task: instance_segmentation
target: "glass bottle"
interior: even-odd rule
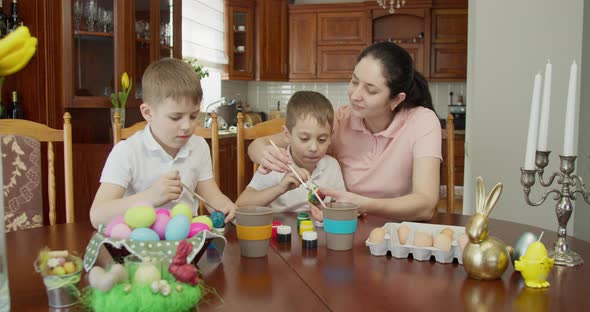
[[[3,1],[0,1],[0,38],[2,38],[7,35],[8,27],[8,18],[3,9]]]
[[[10,117],[13,119],[24,119],[24,113],[18,101],[18,95],[17,91],[13,91],[12,94],[12,105]]]
[[[9,33],[13,31],[18,27],[24,24],[18,14],[18,5],[17,0],[13,0],[11,6],[11,15],[9,19],[8,28],[8,33]]]

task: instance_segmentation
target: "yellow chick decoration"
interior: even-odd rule
[[[554,264],[554,259],[548,257],[546,248],[540,241],[536,241],[529,246],[524,256],[521,256],[520,259],[515,261],[515,269],[521,273],[525,281],[525,285],[532,288],[543,288],[551,286],[547,280],[550,271]]]

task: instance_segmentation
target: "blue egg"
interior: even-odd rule
[[[211,214],[210,219],[212,220],[214,229],[215,228],[223,228],[225,225],[225,216],[223,212],[217,211],[215,211]]]
[[[171,219],[166,226],[165,235],[166,240],[181,240],[187,238],[190,230],[190,220],[186,216],[182,215],[177,215]]]
[[[134,240],[141,241],[158,241],[160,240],[159,236],[156,232],[149,228],[135,228],[131,233],[129,238]]]

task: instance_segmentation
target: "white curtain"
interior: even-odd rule
[[[214,66],[220,64],[227,64],[228,60],[224,46],[224,0],[184,0],[182,3],[182,53],[183,57],[195,57],[204,64],[209,64]]]

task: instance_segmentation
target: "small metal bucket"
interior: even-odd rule
[[[35,270],[43,276],[44,283],[46,287],[48,299],[48,306],[55,308],[63,308],[73,306],[79,302],[80,292],[76,286],[80,280],[82,269],[81,260],[77,257],[69,256],[76,262],[76,266],[81,269],[71,274],[61,275],[48,275],[43,272],[39,266],[38,261],[33,262]]]

